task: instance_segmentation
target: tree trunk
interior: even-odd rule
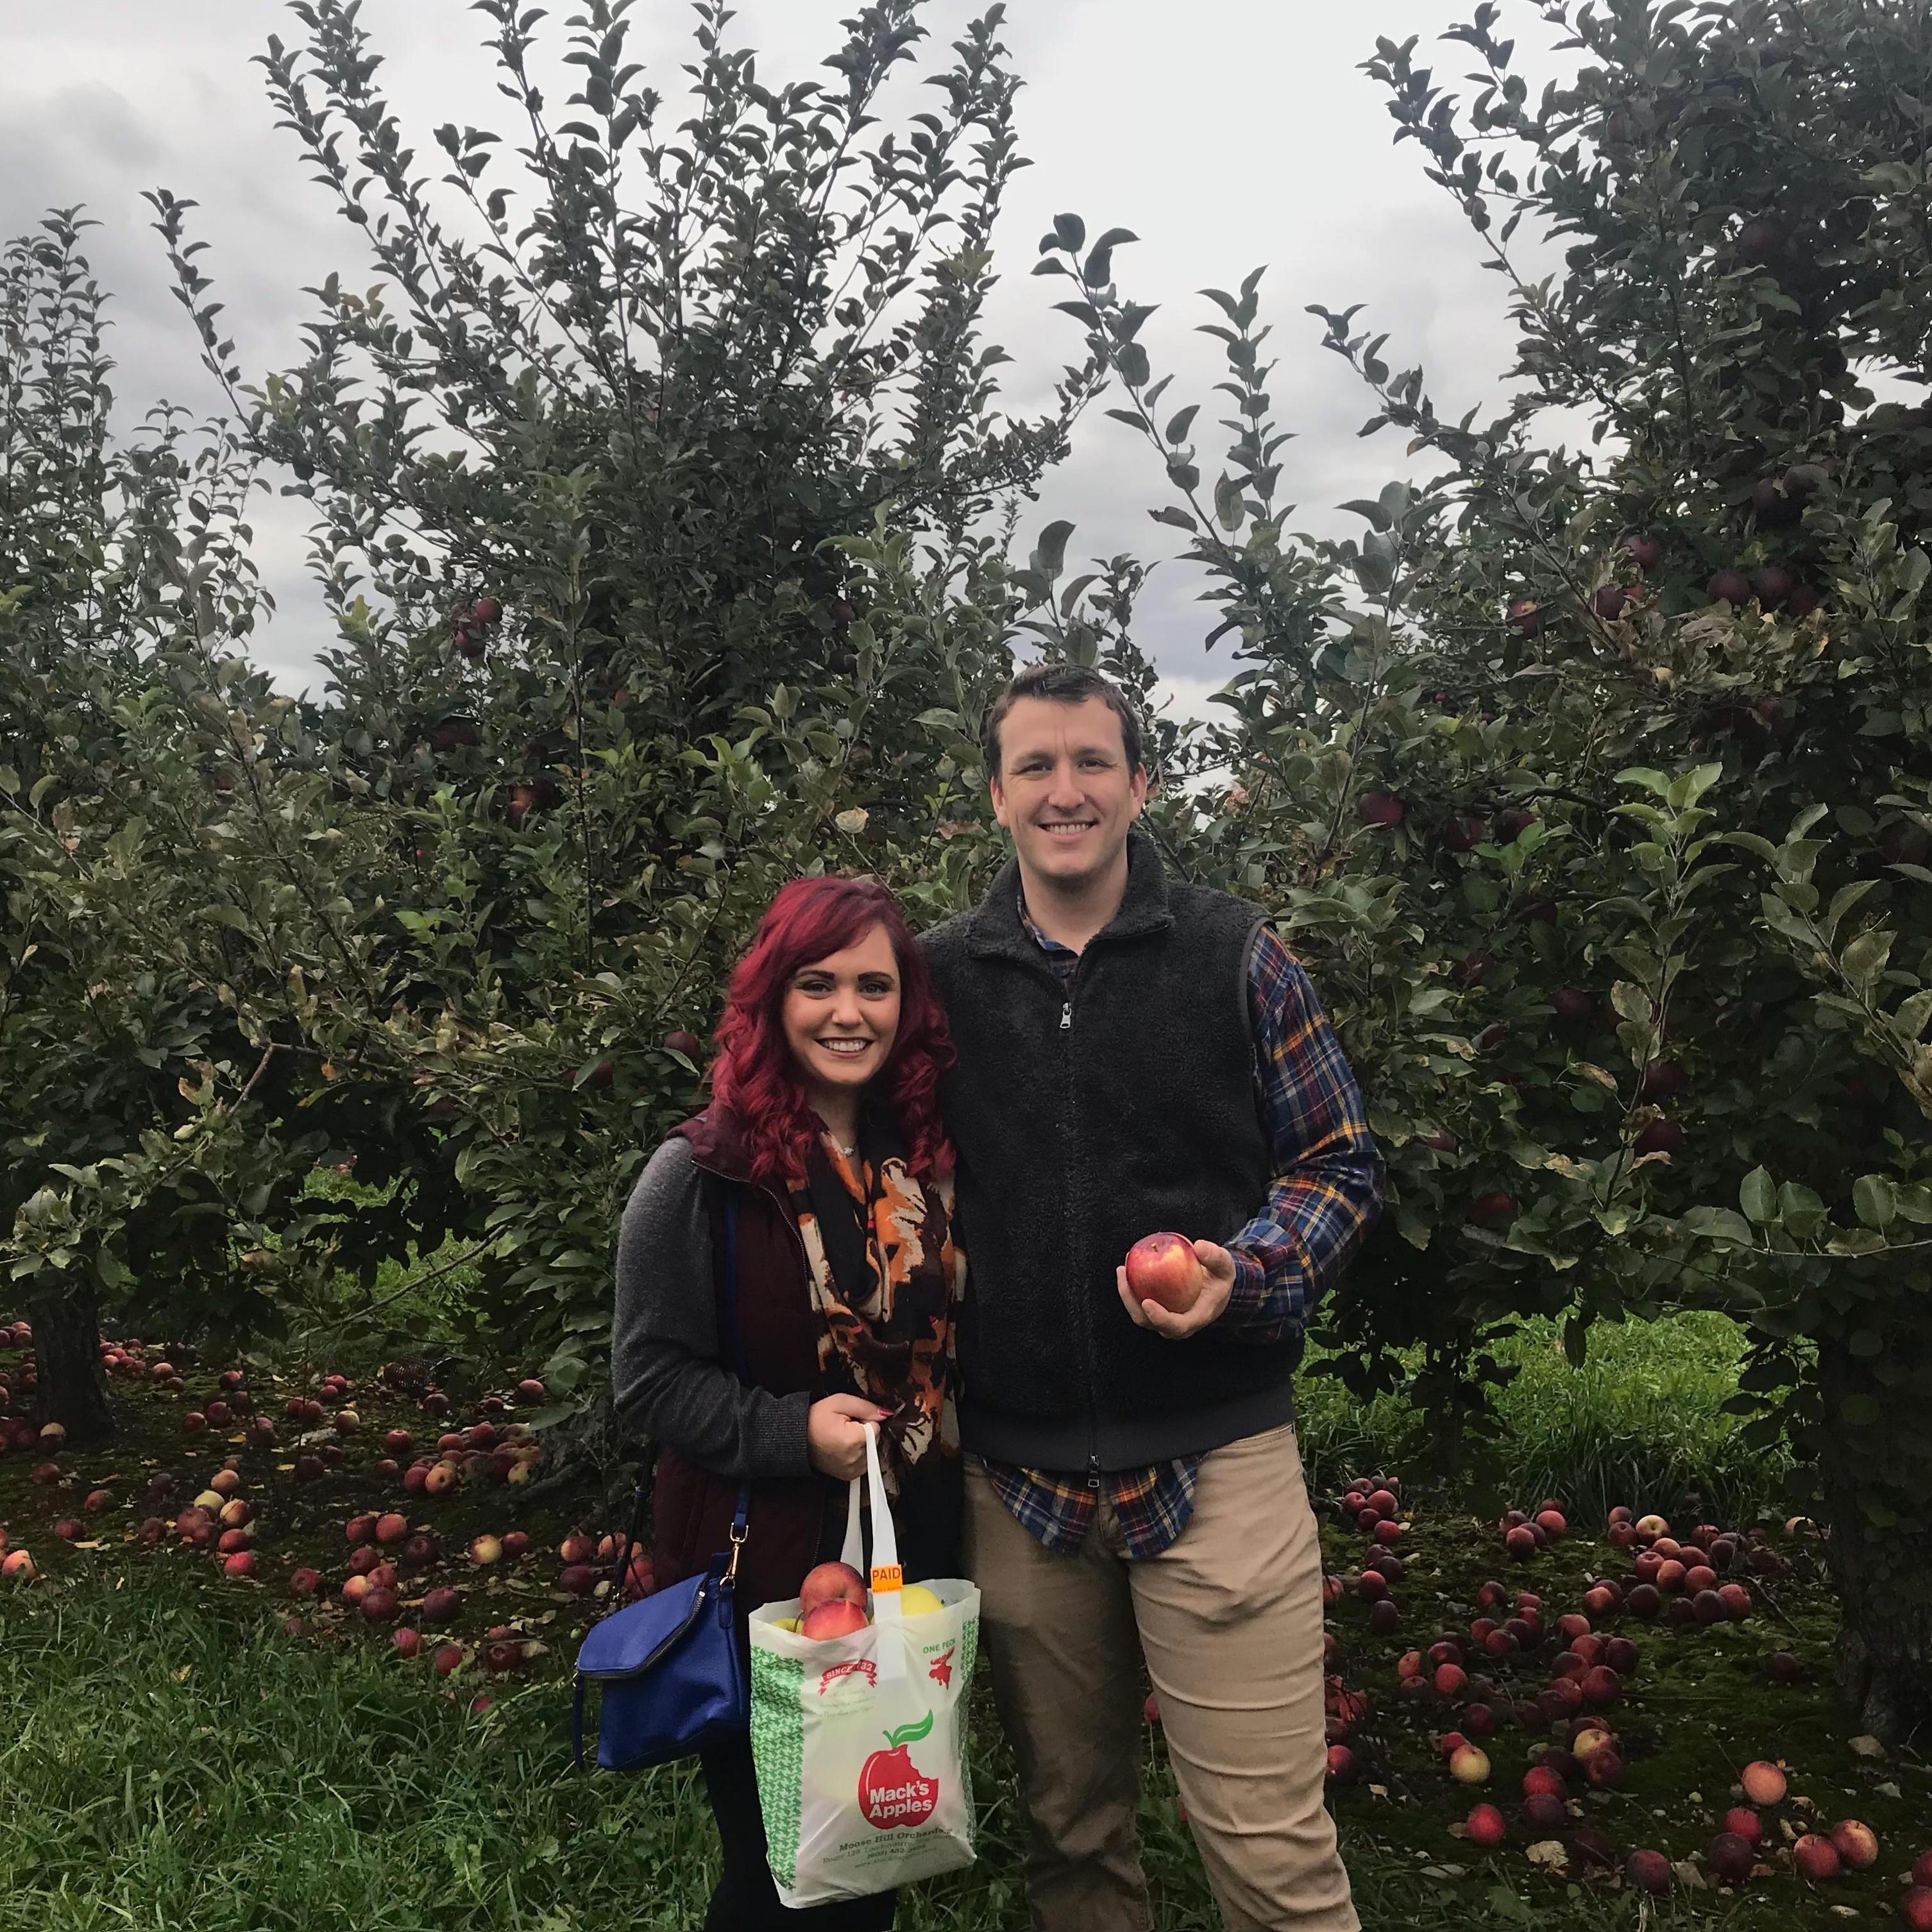
[[[99,1356],[98,1304],[92,1286],[69,1282],[56,1291],[28,1298],[37,1364],[36,1415],[40,1422],[59,1421],[66,1429],[70,1448],[92,1447],[112,1438],[117,1426]]]
[[[1834,1673],[1839,1697],[1853,1729],[1892,1744],[1932,1732],[1932,1538],[1927,1535],[1927,1498],[1932,1489],[1932,1444],[1922,1423],[1932,1388],[1932,1340],[1921,1323],[1908,1322],[1890,1334],[1882,1355],[1855,1359],[1838,1340],[1820,1339],[1819,1381],[1827,1418],[1840,1418],[1846,1398],[1864,1394],[1880,1404],[1882,1420],[1870,1428],[1827,1425],[1820,1432],[1819,1462],[1829,1568],[1840,1598],[1842,1618]]]

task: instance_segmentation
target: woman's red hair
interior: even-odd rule
[[[954,1159],[938,1108],[938,1078],[954,1058],[948,1028],[922,955],[892,892],[875,881],[828,875],[794,880],[780,889],[764,916],[751,946],[731,974],[724,1010],[714,1034],[719,1051],[711,1070],[714,1100],[736,1114],[747,1133],[754,1179],[802,1180],[806,1149],[823,1124],[810,1107],[784,1030],[782,1010],[791,980],[800,970],[856,944],[874,925],[884,926],[890,940],[900,979],[901,1013],[891,1057],[870,1088],[890,1103],[908,1143],[910,1168],[921,1179],[949,1174]]]

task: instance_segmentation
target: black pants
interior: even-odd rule
[[[723,1868],[704,1922],[704,1932],[892,1932],[896,1895],[890,1892],[794,1910],[781,1902],[766,1862],[766,1847],[748,1738],[740,1736],[704,1748],[700,1757],[722,1847]]]

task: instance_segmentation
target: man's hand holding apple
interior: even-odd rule
[[[1118,1288],[1128,1314],[1136,1324],[1171,1340],[1185,1340],[1210,1325],[1226,1311],[1237,1274],[1234,1256],[1215,1243],[1161,1232],[1137,1242],[1117,1273]]]

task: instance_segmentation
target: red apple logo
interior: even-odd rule
[[[857,1795],[860,1809],[868,1824],[879,1830],[916,1828],[932,1817],[939,1794],[938,1780],[921,1774],[911,1763],[908,1746],[929,1736],[934,1725],[930,1711],[919,1721],[886,1732],[888,1748],[872,1753],[861,1769]]]

